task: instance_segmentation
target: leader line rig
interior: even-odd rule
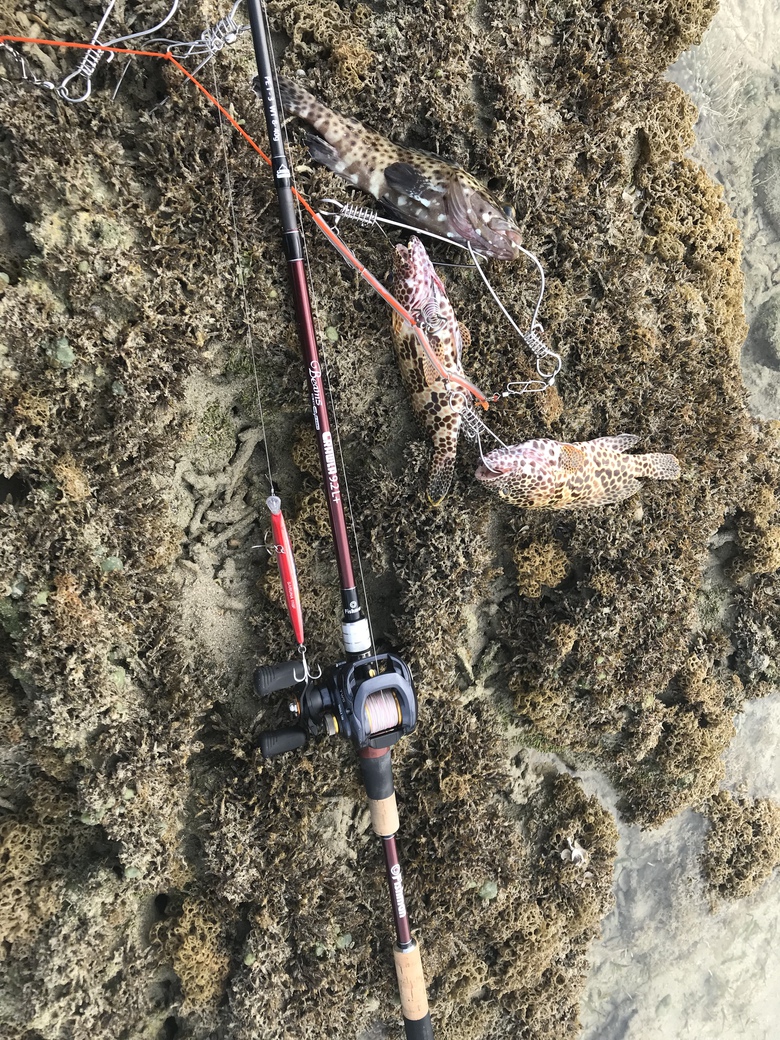
[[[33,73],[28,62],[12,45],[27,44],[35,46],[64,48],[132,57],[142,57],[168,61],[199,90],[244,139],[266,164],[271,166],[271,159],[257,144],[239,122],[214,96],[170,51],[155,51],[109,45],[5,34],[0,36],[0,51],[10,56],[20,70],[23,81],[59,94],[59,85],[53,81],[44,79]],[[404,308],[376,277],[361,262],[328,223],[292,184],[291,196],[308,214],[317,227],[329,240],[347,264],[394,310],[411,326],[417,339],[432,365],[442,379],[467,391],[482,408],[486,409],[503,395],[499,392],[489,397],[461,374],[445,369],[429,342],[425,331],[414,315]]]

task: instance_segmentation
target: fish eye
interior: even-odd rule
[[[507,204],[502,207],[503,213],[511,220],[515,221],[516,211],[514,205]]]

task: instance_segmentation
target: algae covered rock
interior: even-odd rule
[[[4,778],[3,860],[13,883],[2,921],[6,955],[0,969],[12,999],[3,1024],[51,1040],[77,1035],[275,1038],[349,1036],[398,1019],[382,854],[370,830],[351,746],[323,742],[268,764],[256,759],[252,728],[280,725],[285,709],[251,699],[251,668],[294,654],[273,562],[263,550],[267,466],[282,489],[299,570],[310,655],[328,664],[340,654],[335,570],[310,438],[300,430],[310,420],[269,175],[240,139],[223,135],[212,108],[174,69],[136,60],[112,103],[114,64],[101,66],[89,104],[71,107],[19,80],[19,66],[3,58],[1,161],[4,179],[0,312],[0,405],[3,413],[0,593],[3,740],[14,748]],[[574,1029],[588,945],[609,905],[616,834],[610,816],[570,777],[548,778],[518,796],[507,733],[607,769],[634,820],[652,824],[717,791],[721,758],[741,699],[776,682],[776,562],[778,446],[772,429],[756,432],[745,411],[738,361],[743,334],[739,235],[720,191],[686,155],[695,113],[682,92],[662,78],[666,65],[701,34],[715,6],[707,1],[596,7],[575,2],[375,5],[288,0],[269,4],[282,69],[334,106],[409,144],[453,158],[516,207],[525,242],[543,261],[549,280],[541,317],[565,364],[555,393],[507,400],[489,414],[502,439],[581,439],[630,429],[654,450],[675,452],[684,468],[679,486],[651,488],[609,513],[554,517],[501,510],[472,484],[473,460],[461,454],[446,509],[432,514],[419,494],[427,464],[389,348],[389,314],[319,238],[308,239],[311,284],[319,305],[330,385],[374,632],[411,662],[422,706],[419,729],[394,751],[402,827],[399,838],[412,920],[420,931],[438,1037],[551,1039]],[[464,362],[478,384],[498,391],[533,367],[469,271],[452,269],[447,292],[474,339]],[[262,117],[249,89],[252,50],[245,35],[214,62],[220,95],[262,144]],[[535,275],[520,263],[490,266],[490,277],[512,314],[530,318],[539,292]],[[341,190],[293,139],[298,186],[315,200]],[[391,253],[385,238],[356,229],[361,261],[382,277]],[[211,8],[185,12],[176,30],[195,38],[220,14]],[[726,549],[705,611],[703,584],[713,538]],[[47,76],[65,75],[73,56],[29,50]],[[66,0],[57,31],[85,39],[90,29]],[[4,4],[7,31],[39,33],[30,17]]]
[[[746,896],[763,884],[780,864],[780,805],[771,799],[736,797],[727,791],[721,791],[706,803],[705,810],[712,823],[702,858],[702,869],[708,885],[713,894],[719,898],[732,900]]]

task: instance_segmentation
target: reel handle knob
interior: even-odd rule
[[[303,682],[303,667],[300,658],[279,664],[259,666],[255,669],[253,681],[255,691],[258,697],[265,698],[278,691],[288,689]]]
[[[263,758],[268,759],[301,747],[307,742],[307,734],[305,730],[299,727],[287,727],[275,730],[268,730],[259,735],[259,745]]]

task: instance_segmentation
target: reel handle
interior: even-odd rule
[[[304,682],[305,677],[300,674],[304,671],[301,659],[297,659],[279,664],[259,666],[255,669],[253,680],[254,690],[259,697],[265,698],[278,691],[291,688]]]
[[[268,759],[283,754],[301,747],[306,743],[308,735],[305,730],[299,727],[285,727],[280,729],[263,731],[259,736],[259,745],[263,758]]]

